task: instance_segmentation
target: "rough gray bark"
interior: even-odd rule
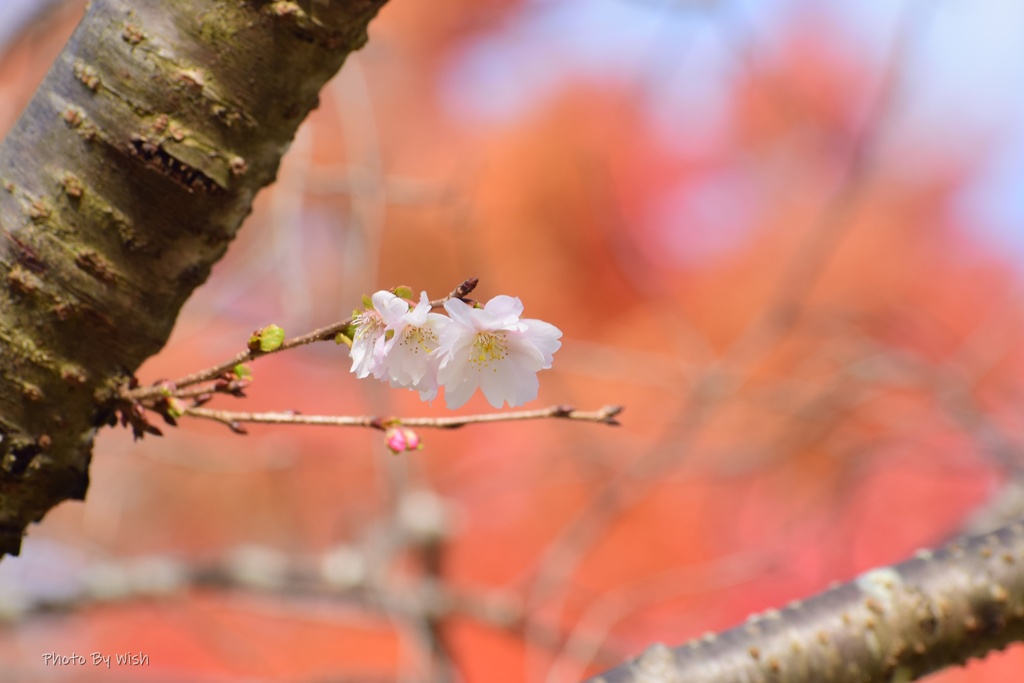
[[[224,252],[249,210],[256,192],[273,181],[281,158],[306,114],[317,105],[319,88],[339,69],[347,54],[365,44],[367,24],[385,0],[226,0],[95,0],[13,130],[0,145],[0,554],[17,554],[25,527],[62,500],[85,497],[93,432],[108,418],[115,389],[165,343],[180,307]]]
[[[938,551],[921,551],[915,558],[889,568],[875,570],[814,597],[749,619],[745,625],[674,648],[656,644],[635,660],[595,678],[588,683],[815,683],[909,681],[1024,639],[1024,523],[1018,522],[995,532],[958,541]]]

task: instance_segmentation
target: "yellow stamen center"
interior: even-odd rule
[[[478,370],[491,366],[492,362],[504,360],[507,354],[507,341],[503,332],[480,332],[476,336],[470,356],[470,363]]]
[[[437,336],[432,330],[422,327],[408,327],[403,336],[401,343],[402,346],[409,347],[412,352],[418,354],[421,350],[426,354],[437,346]]]

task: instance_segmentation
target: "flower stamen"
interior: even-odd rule
[[[503,331],[497,332],[481,332],[476,335],[470,356],[470,363],[478,370],[488,367],[494,362],[500,362],[506,358],[508,351],[508,345]]]
[[[438,336],[431,330],[424,327],[408,327],[404,335],[401,344],[406,347],[410,348],[413,353],[418,353],[422,350],[425,355],[438,346]]]

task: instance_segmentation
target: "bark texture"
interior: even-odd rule
[[[746,624],[720,634],[706,636],[674,649],[656,644],[635,660],[595,678],[588,683],[831,683],[906,682],[1024,639],[1024,523],[1019,522],[995,532],[958,541],[938,551],[920,551],[915,558],[892,567],[875,570],[803,602],[750,618]]]
[[[181,305],[208,274],[238,230],[258,190],[273,181],[281,158],[304,117],[317,105],[319,89],[338,71],[347,54],[365,44],[367,24],[385,0],[308,0],[304,2],[257,0],[95,0],[15,127],[0,146],[0,554],[18,554],[25,527],[63,499],[84,499],[94,430],[108,418],[113,390],[164,345]]]

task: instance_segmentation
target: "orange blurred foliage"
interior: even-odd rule
[[[62,506],[30,533],[21,563],[31,558],[36,536],[83,548],[91,563],[154,554],[197,565],[218,560],[240,545],[254,544],[315,566],[341,543],[384,553],[371,582],[386,595],[367,600],[202,587],[176,596],[25,619],[0,635],[0,659],[32,681],[44,652],[144,650],[153,663],[130,680],[392,680],[403,672],[422,678],[429,658],[415,619],[387,607],[424,576],[415,552],[392,538],[395,515],[412,492],[434,491],[448,508],[452,536],[443,542],[441,581],[513,615],[490,624],[470,607],[442,621],[443,641],[466,680],[531,681],[553,668],[553,680],[569,681],[615,663],[653,641],[674,643],[737,623],[753,611],[779,605],[958,532],[1019,462],[1021,357],[1017,275],[952,219],[947,202],[971,174],[976,159],[937,158],[928,176],[909,178],[899,159],[885,153],[883,111],[879,144],[861,176],[849,169],[884,74],[833,47],[821,23],[791,26],[783,56],[766,66],[741,68],[729,84],[728,122],[721,140],[694,150],[665,140],[631,83],[574,79],[511,122],[473,127],[446,110],[437,86],[458,45],[500,28],[537,3],[392,2],[371,27],[370,43],[331,85],[229,255],[184,310],[168,348],[139,372],[143,382],[185,374],[233,355],[251,330],[275,320],[292,335],[347,316],[363,293],[404,283],[438,297],[469,275],[482,278],[476,296],[518,295],[530,316],[554,322],[566,335],[536,404],[625,405],[621,429],[549,421],[424,433],[425,451],[389,457],[377,432],[256,426],[241,438],[216,425],[184,423],[161,438],[133,444],[122,431],[100,435],[87,503]],[[319,414],[445,414],[443,408],[350,376],[345,351],[331,346],[260,361],[244,411],[292,409]],[[5,101],[25,101],[27,77],[57,49],[51,41],[15,45],[0,66]],[[1018,650],[934,679],[942,681],[1018,680],[1024,661]],[[110,680],[105,673],[66,671],[60,680]],[[70,16],[62,13],[45,34],[68,33]],[[478,397],[462,413],[486,412]]]

